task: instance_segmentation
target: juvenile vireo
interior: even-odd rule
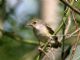
[[[58,37],[57,36],[53,36],[54,32],[52,29],[53,28],[51,28],[45,23],[41,20],[39,19],[34,18],[33,20],[32,18],[32,21],[26,24],[33,27],[33,31],[36,36],[39,40],[40,41],[45,43],[45,42],[49,40],[54,41],[55,44],[52,44],[52,45],[57,47],[62,45],[58,42]]]

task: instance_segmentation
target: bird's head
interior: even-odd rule
[[[40,20],[38,19],[33,19],[27,23],[27,26],[30,26],[35,28],[37,26],[41,24]]]

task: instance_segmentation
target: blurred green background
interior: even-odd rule
[[[24,16],[25,17],[26,17],[27,20],[30,20],[31,18],[37,16],[35,17],[39,17],[40,12],[38,11],[40,8],[40,7],[35,5],[39,4],[39,0],[29,0],[29,4],[28,5],[28,0],[26,0],[27,2],[26,4],[27,4],[27,10],[28,9],[26,12],[26,9],[20,11],[18,10],[20,9],[24,6],[24,7],[26,6],[25,3],[24,4],[25,0],[22,4],[23,4],[23,6],[18,6],[18,8],[15,8],[14,15],[12,12],[8,17],[5,21],[4,20],[3,26],[0,27],[1,28],[3,28],[3,30],[9,33],[12,33],[13,31],[15,32],[17,36],[14,37],[16,38],[10,37],[11,36],[6,33],[4,34],[3,35],[1,30],[0,32],[0,60],[36,60],[36,58],[38,54],[38,49],[37,49],[39,41],[37,39],[34,34],[32,30],[32,28],[25,28],[22,26],[21,28],[21,24],[24,24],[25,20]],[[68,39],[64,42],[66,43],[64,44],[69,45],[75,40],[76,40],[76,37],[72,37]],[[80,0],[76,1],[75,1],[73,6],[74,6],[80,10]],[[72,25],[70,26],[69,33],[73,32],[75,30],[75,26],[73,21],[72,20]],[[76,19],[80,27],[80,15],[76,14],[75,17],[76,15]],[[63,13],[63,8],[64,8],[63,4],[60,4],[61,9],[59,10],[61,11],[60,15],[63,15],[64,11]],[[0,8],[0,16],[2,16],[4,12],[4,9],[1,9],[4,7]],[[24,14],[26,15],[22,14],[24,10],[25,12],[23,13],[28,12],[28,13]],[[0,5],[2,1],[3,0],[0,0]],[[76,53],[79,57],[80,54]],[[24,19],[24,22],[20,20]],[[15,18],[15,14],[17,17],[18,18]],[[16,13],[16,11],[18,11],[20,12]],[[3,17],[0,17],[0,21],[1,19]],[[18,20],[18,19],[20,16],[21,18]],[[13,0],[14,3],[15,0]],[[33,12],[30,11],[34,10],[33,11]],[[2,23],[1,20],[0,23]],[[20,37],[18,37],[19,35]],[[21,37],[21,39],[19,38]],[[76,51],[78,52],[80,51]],[[33,7],[35,8],[32,8]],[[78,49],[79,50],[80,48]]]

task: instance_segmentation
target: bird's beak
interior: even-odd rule
[[[32,26],[32,24],[31,23],[27,23],[26,26]]]
[[[24,26],[27,28],[33,27],[32,26],[32,24],[30,23],[28,23]]]

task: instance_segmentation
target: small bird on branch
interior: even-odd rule
[[[50,48],[50,51],[51,51],[51,49],[56,49],[56,50],[60,48],[61,49],[61,46],[62,45],[61,42],[58,41],[58,37],[54,35],[54,32],[50,26],[48,26],[45,22],[39,19],[36,19],[36,18],[32,19],[31,21],[27,23],[27,26],[31,26],[33,28],[33,31],[36,37],[38,38],[39,42],[45,43],[42,45],[40,44],[40,46],[41,48],[40,49],[45,55],[44,56],[46,56],[50,58],[48,54],[49,53],[49,51],[46,51],[49,50],[48,48]],[[66,56],[68,56],[69,54],[65,54],[70,51],[70,48],[66,50],[64,53],[64,58],[66,58]],[[48,42],[48,44],[46,45],[45,49],[43,48],[45,46],[46,42]],[[56,51],[53,50],[51,53],[53,54],[53,52],[56,52]],[[59,53],[59,52],[57,52],[58,53],[61,55],[61,53],[63,54],[62,52]],[[44,58],[43,60],[45,60]],[[44,50],[47,49],[47,50]],[[60,50],[60,51],[62,51]],[[68,50],[69,50],[69,51]],[[50,54],[51,55],[51,54]],[[49,60],[49,59],[48,60]]]
[[[51,27],[50,27],[43,21],[39,19],[35,18],[33,18],[32,21],[27,23],[27,25],[32,27],[33,29],[33,31],[35,35],[39,40],[39,41],[44,43],[45,45],[45,42],[49,41],[47,40],[52,40],[48,43],[52,43],[50,42],[53,41],[55,43],[51,45],[53,45],[53,47],[57,47],[61,46],[61,44],[58,40],[58,37],[57,36],[53,36],[54,32]]]

